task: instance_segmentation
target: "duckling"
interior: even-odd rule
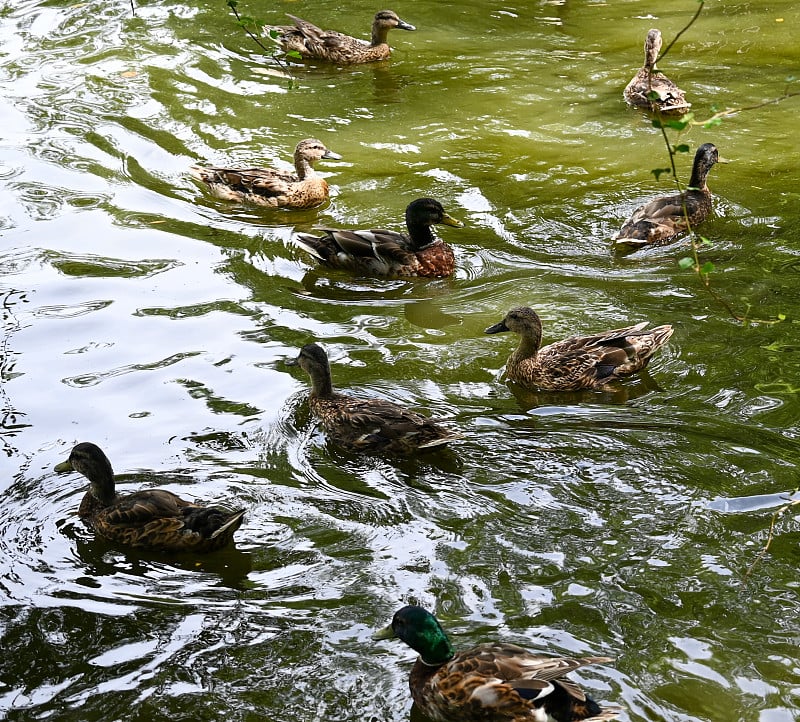
[[[636,209],[613,240],[616,247],[634,250],[649,245],[666,245],[690,227],[695,227],[706,219],[713,209],[712,196],[707,184],[707,177],[710,170],[720,159],[717,148],[711,143],[705,143],[699,147],[695,155],[689,186],[681,193],[656,198]]]
[[[372,35],[370,44],[363,41],[336,31],[325,31],[311,23],[288,13],[294,24],[293,26],[265,26],[264,30],[285,52],[295,51],[305,58],[322,60],[342,65],[366,63],[387,59],[391,53],[391,49],[387,42],[388,31],[394,28],[410,31],[416,30],[414,26],[400,19],[393,10],[383,10],[376,13],[372,26]]]
[[[308,208],[321,204],[329,198],[328,183],[314,172],[313,163],[321,159],[341,159],[340,155],[326,148],[322,142],[316,139],[305,139],[298,143],[294,152],[294,163],[297,174],[268,168],[254,168],[246,169],[191,166],[189,171],[193,178],[207,184],[211,193],[222,200],[251,203],[271,207]]]
[[[462,227],[463,223],[449,216],[438,201],[430,198],[420,198],[410,203],[405,212],[408,234],[382,229],[360,230],[347,230],[320,228],[324,236],[316,236],[305,233],[298,233],[294,242],[325,265],[333,268],[346,269],[360,274],[390,278],[409,276],[432,277],[447,277],[455,271],[455,257],[452,247],[434,235],[431,225],[442,224],[454,227]]]
[[[420,654],[410,672],[409,685],[414,702],[426,716],[441,722],[572,722],[582,720],[594,722],[617,719],[622,710],[618,707],[601,707],[565,674],[590,664],[604,664],[614,660],[608,657],[563,658],[534,654],[513,643],[491,642],[457,653],[438,621],[431,613],[419,606],[405,606],[395,614],[390,625],[374,634],[374,640],[398,638]]]
[[[521,336],[519,346],[509,357],[506,367],[506,377],[525,388],[558,391],[574,391],[584,389],[602,390],[609,383],[642,370],[656,351],[667,342],[673,332],[671,325],[663,325],[645,331],[648,322],[583,337],[574,336],[541,348],[542,328],[540,316],[528,306],[511,309],[502,321],[486,329],[487,334],[511,331]]]
[[[148,489],[124,495],[117,495],[112,466],[103,451],[93,443],[83,442],[74,446],[68,459],[55,467],[56,472],[77,471],[89,480],[91,486],[81,502],[78,513],[82,521],[98,535],[110,541],[134,548],[171,552],[209,552],[219,549],[229,543],[243,522],[244,510],[228,511],[215,507],[204,506],[187,501],[166,490]]]
[[[692,105],[686,101],[684,92],[679,87],[656,68],[656,62],[662,46],[662,38],[659,29],[651,29],[648,33],[644,44],[645,56],[644,66],[639,70],[623,91],[624,99],[631,105],[655,112],[670,115],[685,114]],[[655,98],[652,93],[656,94]]]
[[[312,387],[309,397],[309,405],[332,441],[349,450],[371,453],[409,454],[416,451],[441,446],[458,437],[457,434],[428,418],[383,399],[360,399],[333,391],[329,361],[325,352],[317,343],[310,343],[303,347],[296,359],[288,361],[287,365],[300,367],[310,376]]]

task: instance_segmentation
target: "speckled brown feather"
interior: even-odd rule
[[[648,245],[666,245],[688,230],[689,224],[694,227],[701,223],[711,214],[713,207],[712,195],[707,185],[707,176],[713,166],[719,159],[718,151],[713,144],[707,143],[699,147],[694,158],[692,175],[687,189],[682,193],[659,197],[637,208],[614,239],[615,246],[619,248],[635,249]]]
[[[341,157],[327,148],[317,139],[305,139],[296,146],[294,157],[296,173],[267,168],[229,168],[192,166],[189,170],[192,177],[206,184],[213,195],[224,200],[273,207],[306,208],[317,206],[329,198],[328,183],[314,172],[313,163],[321,159],[336,159]]]
[[[614,660],[608,657],[558,658],[534,655],[521,647],[511,644],[487,643],[462,652],[440,667],[429,667],[418,658],[411,671],[409,684],[413,699],[421,710],[434,720],[466,722],[532,722],[537,719],[534,712],[547,702],[546,713],[559,722],[576,722],[580,720],[610,720],[618,717],[620,710],[616,708],[602,708],[589,698],[577,684],[563,676],[585,665],[606,663]]]
[[[392,278],[413,276],[428,277],[447,277],[455,271],[455,255],[451,246],[434,236],[430,226],[436,224],[442,224],[459,227],[463,224],[449,216],[437,201],[423,198],[413,201],[406,210],[407,234],[385,229],[353,230],[321,228],[322,237],[299,232],[296,237],[297,244],[327,266],[346,270],[365,275]]]
[[[439,722],[566,722],[613,720],[622,712],[619,707],[601,707],[584,692],[579,685],[565,675],[586,665],[612,662],[608,657],[566,658],[533,654],[518,645],[505,643],[485,643],[459,653],[455,652],[445,632],[431,613],[417,605],[407,605],[396,612],[390,625],[373,635],[374,639],[400,638],[419,654],[409,676],[409,685],[414,702],[427,717]]]
[[[387,59],[392,52],[387,40],[389,30],[396,28],[407,30],[415,30],[413,26],[402,20],[391,9],[377,12],[372,25],[372,37],[369,43],[336,31],[326,31],[307,21],[287,13],[293,22],[294,26],[265,26],[264,31],[287,52],[295,51],[305,58],[321,60],[343,65],[368,63]]]
[[[219,508],[200,505],[185,500],[166,490],[158,489],[144,490],[125,495],[116,494],[112,469],[105,454],[96,445],[83,442],[74,447],[68,461],[55,467],[57,471],[78,471],[90,480],[90,489],[83,498],[78,513],[83,522],[98,535],[108,540],[128,547],[160,551],[205,553],[216,550],[230,543],[243,521],[244,510],[230,512]]]
[[[504,320],[487,329],[487,333],[513,331],[520,336],[520,344],[509,357],[506,367],[506,377],[526,388],[548,390],[571,391],[585,389],[601,389],[611,382],[644,369],[654,352],[664,345],[673,333],[672,326],[664,325],[646,330],[647,322],[586,336],[574,336],[541,348],[541,321],[533,309],[524,306],[510,310]]]
[[[685,100],[685,94],[678,86],[655,67],[662,43],[661,32],[657,29],[651,29],[646,38],[644,47],[645,51],[645,64],[636,74],[623,91],[624,98],[630,104],[653,112],[657,111],[666,115],[679,115],[687,112],[692,105]],[[651,97],[651,93],[655,93],[657,97]]]
[[[306,344],[295,361],[287,362],[291,365],[298,365],[308,373],[312,383],[312,390],[309,396],[309,407],[320,422],[330,440],[343,447],[354,451],[372,453],[409,454],[419,450],[443,445],[458,437],[456,433],[442,426],[433,420],[389,401],[381,399],[360,399],[335,392],[332,387],[328,359],[323,349],[316,344]]]

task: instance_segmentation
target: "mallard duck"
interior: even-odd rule
[[[187,501],[166,490],[150,489],[117,496],[112,466],[103,451],[96,444],[85,442],[74,446],[68,459],[55,467],[56,472],[76,471],[89,479],[90,487],[79,507],[79,515],[83,522],[98,535],[110,541],[130,547],[157,551],[180,552],[208,552],[219,549],[229,543],[243,522],[244,510],[231,512],[215,507],[204,506]]]
[[[692,105],[685,100],[685,94],[679,87],[656,68],[656,61],[659,55],[662,44],[661,32],[657,29],[651,29],[648,33],[644,44],[645,56],[644,66],[639,70],[623,91],[623,96],[628,103],[634,106],[661,113],[674,115],[686,113]]]
[[[299,366],[310,376],[312,387],[309,397],[309,406],[332,441],[349,450],[374,453],[409,454],[418,450],[441,446],[458,437],[457,434],[426,417],[383,399],[360,399],[333,391],[329,361],[325,352],[317,343],[310,343],[303,347],[296,359],[286,362],[291,366]]]
[[[411,202],[406,209],[405,216],[408,234],[382,229],[360,230],[348,230],[320,228],[324,235],[320,236],[304,233],[297,233],[295,242],[325,265],[335,268],[346,269],[360,274],[392,278],[407,276],[444,277],[451,275],[455,268],[455,258],[453,250],[449,245],[434,235],[431,226],[437,223],[460,228],[464,224],[449,216],[438,201],[430,198],[422,198]]]
[[[616,247],[631,249],[635,249],[648,245],[665,245],[682,233],[704,221],[713,209],[712,196],[707,184],[707,176],[712,167],[720,160],[717,148],[711,143],[705,143],[699,147],[695,155],[689,186],[681,193],[656,198],[636,209],[613,240]]]
[[[341,159],[340,155],[326,148],[322,142],[316,139],[304,139],[297,144],[294,155],[295,174],[269,168],[252,168],[248,169],[190,166],[190,173],[195,179],[207,184],[212,194],[224,200],[249,203],[273,207],[306,208],[316,206],[329,198],[328,183],[314,172],[313,163],[321,159]]]
[[[336,31],[325,31],[311,23],[288,13],[294,24],[293,26],[265,26],[264,31],[287,52],[295,51],[305,58],[322,60],[342,65],[365,63],[387,59],[391,53],[391,49],[387,42],[388,31],[394,28],[410,31],[416,30],[414,26],[400,19],[393,10],[383,10],[376,13],[372,26],[372,38],[369,44],[364,41]]]
[[[521,336],[519,346],[509,357],[506,367],[506,377],[526,388],[545,390],[574,391],[584,389],[602,389],[609,383],[644,369],[654,352],[666,343],[674,331],[670,325],[663,325],[645,331],[648,322],[586,336],[574,336],[541,348],[542,328],[540,316],[528,306],[511,309],[502,321],[486,329],[487,334],[511,331]]]
[[[616,719],[622,710],[617,707],[601,707],[565,674],[587,665],[611,662],[609,657],[563,658],[533,654],[515,644],[495,642],[481,644],[468,650],[457,653],[437,620],[430,612],[419,606],[405,606],[395,614],[390,625],[373,635],[375,639],[399,638],[419,654],[410,674],[409,684],[413,700],[425,715],[440,722],[570,722],[581,720],[596,722]]]

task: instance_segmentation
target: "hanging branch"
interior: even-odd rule
[[[256,26],[257,24],[253,18],[247,17],[242,17],[237,10],[238,0],[226,0],[228,6],[236,18],[239,24],[245,31],[251,39],[281,67],[285,73],[289,76],[290,80],[294,80],[288,63],[277,56],[273,49],[266,46],[262,43],[260,38],[251,30],[251,26]]]

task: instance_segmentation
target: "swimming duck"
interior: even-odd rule
[[[535,311],[527,306],[511,309],[502,321],[486,329],[487,334],[511,331],[521,336],[519,346],[509,357],[506,367],[506,377],[526,388],[543,390],[574,391],[584,389],[602,389],[609,383],[644,369],[653,353],[664,345],[673,333],[673,328],[668,324],[645,330],[648,322],[587,336],[574,336],[541,348],[542,328],[541,319]]]
[[[157,551],[180,552],[208,552],[216,550],[228,544],[243,522],[244,510],[231,512],[215,507],[204,506],[187,501],[166,490],[149,489],[123,495],[116,494],[113,468],[104,453],[96,444],[85,442],[74,446],[68,459],[55,467],[56,472],[76,471],[89,479],[90,487],[79,507],[79,515],[83,522],[98,535],[110,541],[130,547]]]
[[[296,359],[286,362],[291,366],[299,366],[310,376],[312,387],[309,397],[309,406],[332,441],[349,450],[367,452],[385,452],[393,454],[409,454],[416,451],[443,445],[458,437],[456,433],[421,415],[383,399],[360,399],[333,391],[329,361],[325,352],[317,343],[310,343],[303,347]]]
[[[420,654],[410,672],[409,685],[413,699],[422,712],[433,720],[448,722],[574,722],[581,720],[595,722],[616,719],[622,710],[617,707],[601,707],[565,674],[587,665],[611,662],[609,657],[564,658],[532,654],[522,647],[508,643],[485,643],[464,651],[456,653],[437,619],[429,612],[420,606],[405,606],[395,614],[390,625],[373,635],[375,639],[398,638]]]
[[[712,196],[707,184],[707,176],[712,167],[720,160],[717,148],[711,143],[705,143],[699,147],[695,155],[691,176],[687,189],[680,193],[656,198],[636,209],[613,240],[616,247],[634,249],[649,245],[665,245],[689,229],[689,224],[693,228],[705,220],[713,209]]]
[[[454,227],[462,227],[463,223],[449,216],[438,201],[430,198],[422,198],[411,202],[404,213],[408,234],[382,229],[360,230],[348,230],[321,228],[323,237],[300,232],[296,236],[296,243],[324,264],[333,268],[346,269],[360,274],[392,278],[407,276],[444,277],[451,275],[455,268],[455,258],[453,250],[449,245],[434,235],[431,225],[442,224]]]
[[[248,169],[190,166],[190,173],[195,179],[207,184],[211,193],[222,200],[245,202],[272,207],[305,208],[316,206],[329,198],[328,183],[314,172],[313,164],[320,159],[341,159],[340,155],[326,148],[322,142],[316,139],[305,139],[298,143],[294,152],[295,173],[267,168],[252,168]]]
[[[624,98],[629,104],[655,112],[674,115],[686,113],[692,105],[685,100],[685,93],[679,87],[656,68],[656,62],[662,46],[662,38],[659,29],[651,29],[648,33],[644,44],[645,56],[644,66],[639,70],[623,91]]]
[[[294,24],[293,26],[265,26],[264,31],[287,52],[295,51],[305,58],[322,60],[342,65],[365,63],[387,59],[391,53],[391,49],[387,42],[388,31],[394,28],[410,31],[416,30],[414,26],[400,19],[393,10],[381,10],[375,14],[372,26],[371,43],[334,31],[325,31],[311,23],[288,13]]]

